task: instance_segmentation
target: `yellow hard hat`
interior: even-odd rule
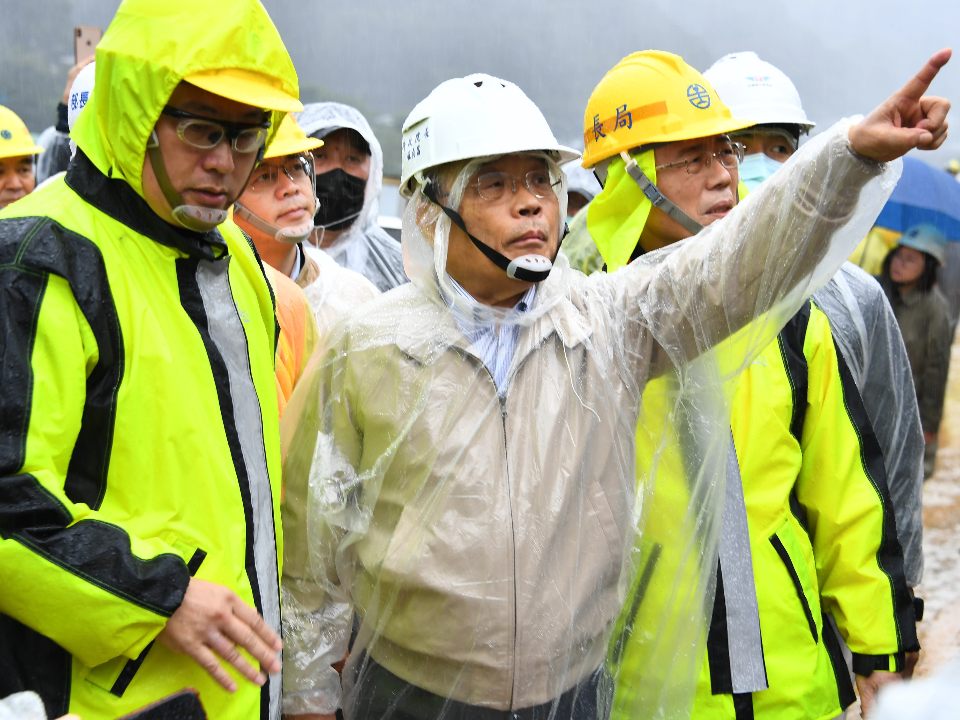
[[[262,73],[238,68],[219,68],[191,74],[183,78],[186,82],[225,98],[263,109],[285,112],[302,112],[303,107],[298,98],[284,91],[279,78],[273,78]]]
[[[44,152],[43,148],[35,144],[28,129],[18,115],[8,108],[0,106],[0,158],[8,158],[34,155]]]
[[[649,144],[679,141],[727,133],[754,125],[754,121],[734,119],[713,88],[701,74],[687,64],[677,55],[667,52],[648,50],[629,55],[608,72],[594,90],[587,104],[584,121],[584,150],[582,166],[588,168],[623,151]]]
[[[297,124],[292,115],[287,114],[284,118],[275,137],[266,150],[264,158],[284,157],[290,155],[308,151],[319,147],[324,144],[322,140],[316,138],[308,137],[302,128]]]

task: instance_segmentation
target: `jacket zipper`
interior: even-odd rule
[[[506,422],[507,416],[505,396],[500,394],[497,388],[503,433],[506,489],[508,494],[508,503],[510,514],[510,525],[513,568],[513,593],[514,597],[513,614],[513,661],[510,700],[509,705],[512,710],[516,684],[517,662],[518,609],[517,586],[517,563],[516,554],[517,550],[516,535],[513,511],[514,506],[512,496],[509,467],[509,459],[507,445],[507,433]],[[494,376],[490,375],[492,381]]]
[[[510,518],[510,526],[513,572],[513,646],[512,650],[513,661],[509,707],[513,708],[516,687],[517,659],[518,616],[517,579],[517,553],[516,532],[513,512],[514,508],[510,481],[509,460],[507,445],[507,430],[506,425],[507,415],[505,394],[501,394],[493,374],[483,361],[468,353],[463,352],[463,357],[471,357],[484,369],[490,380],[497,395],[502,424],[505,469],[504,468]],[[509,382],[516,373],[518,368],[514,368],[514,372],[510,373],[507,383],[509,387]]]

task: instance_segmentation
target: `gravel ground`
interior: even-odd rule
[[[950,375],[935,474],[925,484],[923,502],[924,534],[924,558],[925,564],[923,582],[917,589],[917,594],[925,599],[925,618],[919,625],[920,642],[922,646],[921,659],[916,671],[917,676],[927,675],[950,660],[960,657],[960,340],[955,339],[952,351]]]

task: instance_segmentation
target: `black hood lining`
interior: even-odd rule
[[[160,244],[177,249],[191,257],[213,260],[228,253],[227,245],[217,228],[203,234],[174,226],[160,218],[126,181],[104,175],[78,147],[75,158],[70,162],[65,179],[66,184],[84,200],[117,221]]]

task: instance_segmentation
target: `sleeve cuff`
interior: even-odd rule
[[[853,669],[856,675],[868,677],[875,671],[886,672],[902,672],[905,666],[905,652],[894,653],[896,654],[884,655],[866,655],[857,653],[853,653],[852,662]]]
[[[922,621],[924,614],[924,599],[920,597],[914,596],[913,599],[913,603],[916,623]]]

